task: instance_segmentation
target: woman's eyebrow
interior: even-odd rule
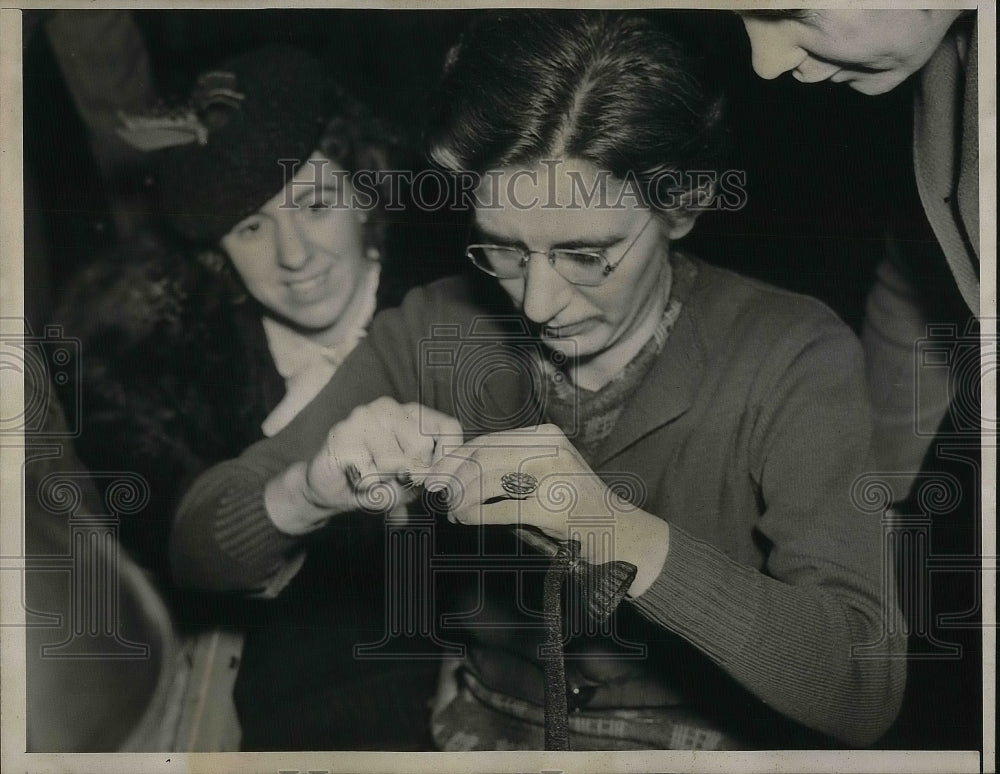
[[[593,249],[598,250],[607,248],[622,242],[627,236],[613,236],[589,239],[576,239],[563,241],[552,245],[550,249]],[[478,224],[474,226],[474,230],[482,239],[487,240],[494,244],[515,246],[525,249],[531,249],[520,240],[512,240],[493,233]]]
[[[623,236],[611,236],[600,239],[580,240],[575,240],[565,241],[552,246],[553,248],[560,249],[584,249],[588,248],[595,249],[604,249],[615,245],[623,241],[627,237]]]
[[[299,205],[302,201],[315,196],[317,192],[320,194],[320,199],[324,201],[322,194],[327,192],[334,193],[340,189],[335,182],[325,180],[318,184],[308,186],[295,195],[293,199],[294,204]]]
[[[492,244],[516,246],[523,248],[527,248],[524,244],[518,240],[511,240],[495,233],[490,232],[489,230],[480,224],[474,222],[472,226],[473,232],[480,238],[487,241]]]
[[[743,16],[768,20],[801,20],[809,17],[811,11],[807,9],[751,9],[749,10],[739,10],[738,13]]]

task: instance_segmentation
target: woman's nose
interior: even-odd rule
[[[295,210],[289,210],[278,215],[276,219],[276,247],[278,263],[285,268],[293,270],[300,268],[308,261],[309,255],[308,247],[295,220]]]
[[[552,320],[568,301],[567,294],[572,292],[570,285],[553,267],[544,253],[531,253],[525,270],[524,283],[524,294],[522,302],[522,310],[525,316],[533,322],[543,324]]]
[[[780,22],[754,19],[744,17],[743,21],[752,47],[752,66],[759,77],[770,80],[798,67],[808,56],[807,52],[794,43],[790,30],[783,29]]]

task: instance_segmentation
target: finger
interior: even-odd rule
[[[397,436],[400,452],[406,461],[407,472],[416,472],[420,473],[428,470],[433,460],[437,444],[435,438],[427,434],[415,426],[408,425],[399,429]]]
[[[394,432],[401,452],[409,461],[408,467],[419,473],[424,472],[431,464],[444,447],[444,439],[461,442],[461,428],[457,421],[443,413],[415,403],[405,405],[393,404],[389,407],[383,420]]]
[[[390,429],[373,422],[363,436],[356,429],[346,428],[332,436],[329,442],[330,455],[334,463],[346,477],[354,490],[364,489],[385,480],[394,478],[398,471],[405,468],[405,456],[401,451],[394,434]]]
[[[397,482],[393,480],[378,480],[356,490],[354,494],[359,509],[372,513],[389,513],[412,500],[412,494],[406,490]]]
[[[365,439],[371,459],[371,469],[360,471],[376,481],[394,479],[399,483],[412,486],[414,474],[419,478],[429,469],[438,446],[435,438],[420,427],[413,414],[404,412],[405,407],[399,407],[381,418],[377,431]]]
[[[326,455],[327,467],[336,475],[345,476],[352,487],[356,488],[359,482],[373,467],[373,462],[366,445],[352,439],[349,429],[344,427],[336,427],[329,432],[326,443]]]
[[[535,490],[539,483],[532,474],[485,466],[481,455],[466,457],[447,477],[436,472],[425,486],[442,488],[445,493],[444,506],[450,511],[464,511],[480,504],[491,505],[505,500],[513,502],[535,500]]]
[[[427,491],[439,493],[439,498],[443,507],[450,511],[478,503],[495,494],[490,485],[491,479],[495,477],[489,470],[484,469],[474,448],[462,447],[444,456],[435,464],[425,479],[424,486]]]
[[[428,467],[434,464],[443,457],[447,449],[464,443],[464,436],[460,423],[453,417],[444,413],[419,404],[409,404],[408,408],[412,405],[421,434],[430,440],[426,463]]]
[[[461,426],[457,419],[447,414],[420,404],[407,404],[407,408],[411,414],[417,416],[419,424],[425,433],[433,437],[461,443],[464,438]]]
[[[371,484],[389,480],[402,484],[408,482],[411,470],[421,461],[398,447],[393,449],[380,449],[373,451],[373,474],[363,480],[367,484]]]
[[[448,489],[449,484],[455,481],[460,470],[474,459],[477,449],[464,445],[456,449],[446,452],[442,452],[429,468],[425,478],[425,487],[431,491]]]
[[[491,500],[484,503],[468,503],[448,513],[455,522],[468,526],[479,525],[501,525],[546,527],[550,526],[548,521],[540,511],[537,503],[518,500]]]

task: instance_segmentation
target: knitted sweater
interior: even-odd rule
[[[882,734],[897,714],[905,681],[904,638],[889,573],[882,560],[882,527],[879,516],[860,510],[851,493],[860,476],[869,471],[870,424],[860,348],[852,333],[822,304],[702,264],[669,340],[596,456],[594,470],[607,480],[630,476],[633,504],[671,523],[669,552],[658,579],[623,612],[644,622],[633,629],[646,638],[652,663],[667,639],[687,644],[717,672],[711,684],[731,683],[754,698],[757,707],[716,707],[719,715],[771,711],[851,745],[869,745]],[[262,500],[265,483],[293,462],[309,459],[321,446],[328,430],[356,406],[386,394],[401,402],[418,401],[461,419],[464,385],[454,379],[486,343],[518,339],[508,303],[490,283],[453,277],[413,291],[399,309],[381,314],[342,370],[286,430],[205,473],[188,492],[179,510],[172,540],[172,563],[179,582],[207,588],[277,590],[284,569],[303,541],[280,532],[269,519]],[[528,374],[497,369],[478,396],[490,417],[532,417],[523,408],[542,395]],[[442,330],[459,337],[454,367],[430,367],[424,356],[428,342],[440,341]],[[668,684],[682,679],[687,664],[666,659],[651,664]],[[863,657],[851,655],[855,646],[866,646]],[[483,317],[507,312],[507,321]]]

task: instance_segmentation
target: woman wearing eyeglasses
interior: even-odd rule
[[[669,35],[640,17],[599,13],[494,14],[472,28],[450,56],[430,137],[430,155],[440,166],[478,181],[468,258],[480,271],[413,291],[399,309],[380,315],[345,367],[285,431],[202,476],[181,506],[174,534],[175,572],[188,584],[219,589],[265,587],[314,535],[335,532],[343,513],[432,506],[473,539],[473,570],[460,578],[458,599],[434,600],[434,617],[451,611],[449,638],[461,624],[464,655],[444,667],[431,723],[434,744],[441,750],[809,747],[872,744],[894,720],[905,680],[898,612],[881,560],[881,524],[851,497],[868,468],[870,426],[859,342],[831,312],[816,302],[713,268],[674,245],[693,227],[704,176],[689,174],[719,163],[720,103],[703,85],[697,63]],[[329,562],[350,561],[335,550]],[[439,570],[450,557],[434,554]]]

